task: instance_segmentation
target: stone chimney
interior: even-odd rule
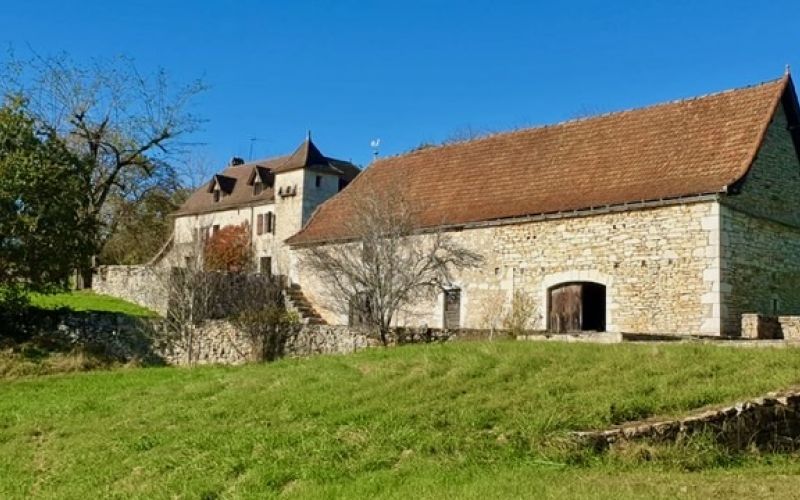
[[[230,166],[236,166],[244,164],[245,162],[243,158],[235,156],[231,158],[229,162]]]

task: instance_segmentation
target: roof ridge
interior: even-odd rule
[[[790,74],[786,73],[780,77],[751,84],[684,98],[663,101],[639,107],[627,108],[589,116],[569,119],[543,125],[525,126],[503,131],[490,133],[474,138],[443,144],[434,145],[420,149],[412,150],[382,157],[375,161],[375,163],[396,158],[421,154],[435,150],[475,143],[503,136],[510,136],[521,133],[560,127],[630,113],[705,99],[736,92],[748,90],[768,85],[775,84],[790,78]]]

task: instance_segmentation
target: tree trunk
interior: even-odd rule
[[[379,330],[380,337],[382,344],[384,347],[388,346],[388,330],[382,327]]]

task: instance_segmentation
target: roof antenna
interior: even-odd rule
[[[260,139],[254,136],[249,139],[250,142],[248,159],[249,161],[253,159],[253,146],[256,141]]]
[[[307,130],[306,141],[311,142],[311,135],[312,137],[311,130],[309,129]]]
[[[377,159],[379,154],[379,150],[381,139],[377,138],[370,141],[370,146],[373,150],[373,161]]]

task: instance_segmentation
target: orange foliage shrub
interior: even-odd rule
[[[251,238],[249,224],[245,223],[238,225],[231,225],[223,227],[206,240],[204,250],[204,266],[206,271],[224,271],[237,272],[248,271],[252,265],[252,257]]]

